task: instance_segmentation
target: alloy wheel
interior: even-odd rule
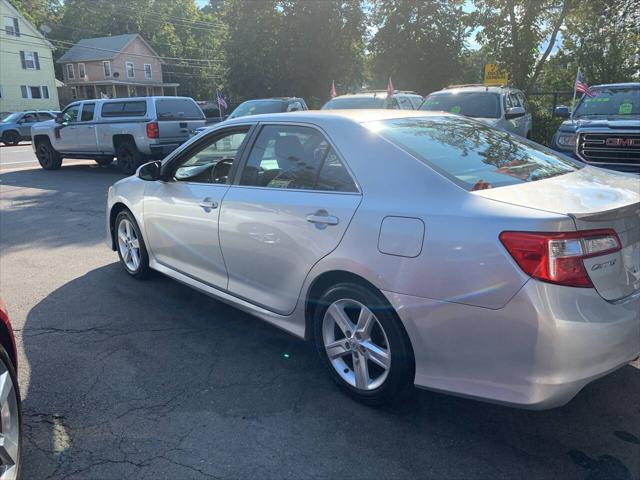
[[[18,474],[20,458],[20,427],[17,392],[10,373],[4,362],[0,361],[0,480],[15,480]]]
[[[341,299],[332,303],[325,312],[322,325],[322,335],[326,353],[331,364],[342,379],[357,390],[369,391],[380,387],[385,381],[389,373],[391,365],[391,353],[387,334],[375,314],[363,304],[353,299]]]
[[[120,255],[128,270],[135,272],[140,268],[140,243],[135,229],[130,220],[125,218],[118,224],[118,244]]]
[[[41,165],[45,166],[49,166],[52,162],[51,157],[51,153],[47,146],[42,144],[37,147],[36,151],[36,155]]]

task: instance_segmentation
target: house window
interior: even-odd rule
[[[66,65],[67,71],[67,75],[68,79],[74,79],[75,77],[74,68],[73,64],[68,64]]]
[[[44,86],[31,86],[21,85],[21,92],[22,98],[29,99],[34,99],[49,98],[49,94],[48,87]]]
[[[126,67],[126,72],[127,78],[135,78],[134,63],[130,62],[127,62],[125,63]]]
[[[23,69],[30,69],[39,70],[40,68],[38,54],[37,52],[24,51],[20,51],[20,56]]]
[[[152,69],[151,64],[144,64],[144,69],[145,79],[152,79]]]
[[[42,94],[41,89],[39,86],[30,86],[29,88],[30,94],[30,98],[34,99],[38,99],[42,98]]]
[[[111,65],[109,61],[103,61],[104,76],[106,77],[110,77],[111,75]]]
[[[21,92],[22,98],[29,98],[29,94],[28,91],[27,86],[22,85],[20,88],[21,88]]]
[[[76,87],[71,87],[71,95],[72,99],[76,99],[78,98],[77,94],[77,90]]]
[[[19,28],[18,19],[14,17],[6,16],[4,18],[4,29],[6,34],[14,36],[20,36],[20,32]]]
[[[83,79],[86,77],[85,64],[83,63],[79,63],[78,66],[78,70],[79,78]]]
[[[48,86],[42,86],[41,89],[42,94],[42,98],[49,99],[49,93]]]

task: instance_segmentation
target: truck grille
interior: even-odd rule
[[[640,167],[640,134],[634,133],[582,133],[578,135],[577,148],[577,153],[580,158],[587,163],[597,165],[613,165],[633,167]]]

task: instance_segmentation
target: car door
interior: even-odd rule
[[[78,124],[76,129],[77,139],[76,145],[79,152],[97,153],[97,148],[96,125],[94,119],[96,102],[84,102],[81,107]]]
[[[155,260],[165,266],[194,278],[206,284],[223,290],[227,288],[227,274],[218,238],[218,224],[221,202],[229,187],[228,181],[231,168],[241,152],[251,126],[247,125],[212,132],[172,159],[163,168],[163,176],[169,180],[152,182],[145,188],[144,207],[144,223],[148,248]]]
[[[262,126],[236,180],[224,197],[220,214],[220,241],[229,277],[229,292],[239,297],[279,314],[290,314],[294,309],[303,283],[312,266],[338,246],[361,199],[357,186],[347,168],[323,133],[315,127],[290,124],[270,124]]]
[[[53,146],[57,151],[65,153],[78,151],[77,140],[77,128],[81,104],[77,103],[69,106],[62,111],[62,123],[58,124],[54,129],[54,135],[52,140]]]
[[[524,127],[524,131],[523,136],[530,134],[532,130],[532,113],[527,99],[523,92],[517,92],[516,96],[517,95],[520,101],[521,105],[525,108]]]
[[[28,112],[23,114],[22,118],[17,122],[17,128],[21,136],[29,138],[31,137],[31,127],[39,121],[35,112]]]

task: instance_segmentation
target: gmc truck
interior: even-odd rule
[[[592,96],[583,95],[575,109],[572,118],[563,122],[552,139],[551,148],[591,165],[640,174],[640,82],[633,83],[605,84],[591,87]],[[561,111],[556,110],[557,115],[569,117],[568,108]]]
[[[77,101],[67,106],[55,120],[34,124],[31,131],[33,149],[42,168],[52,170],[60,168],[63,158],[93,159],[100,165],[107,166],[116,158],[118,167],[124,174],[133,174],[139,166],[151,159],[161,159],[189,139],[192,130],[205,125],[205,115],[192,98],[161,96]]]

